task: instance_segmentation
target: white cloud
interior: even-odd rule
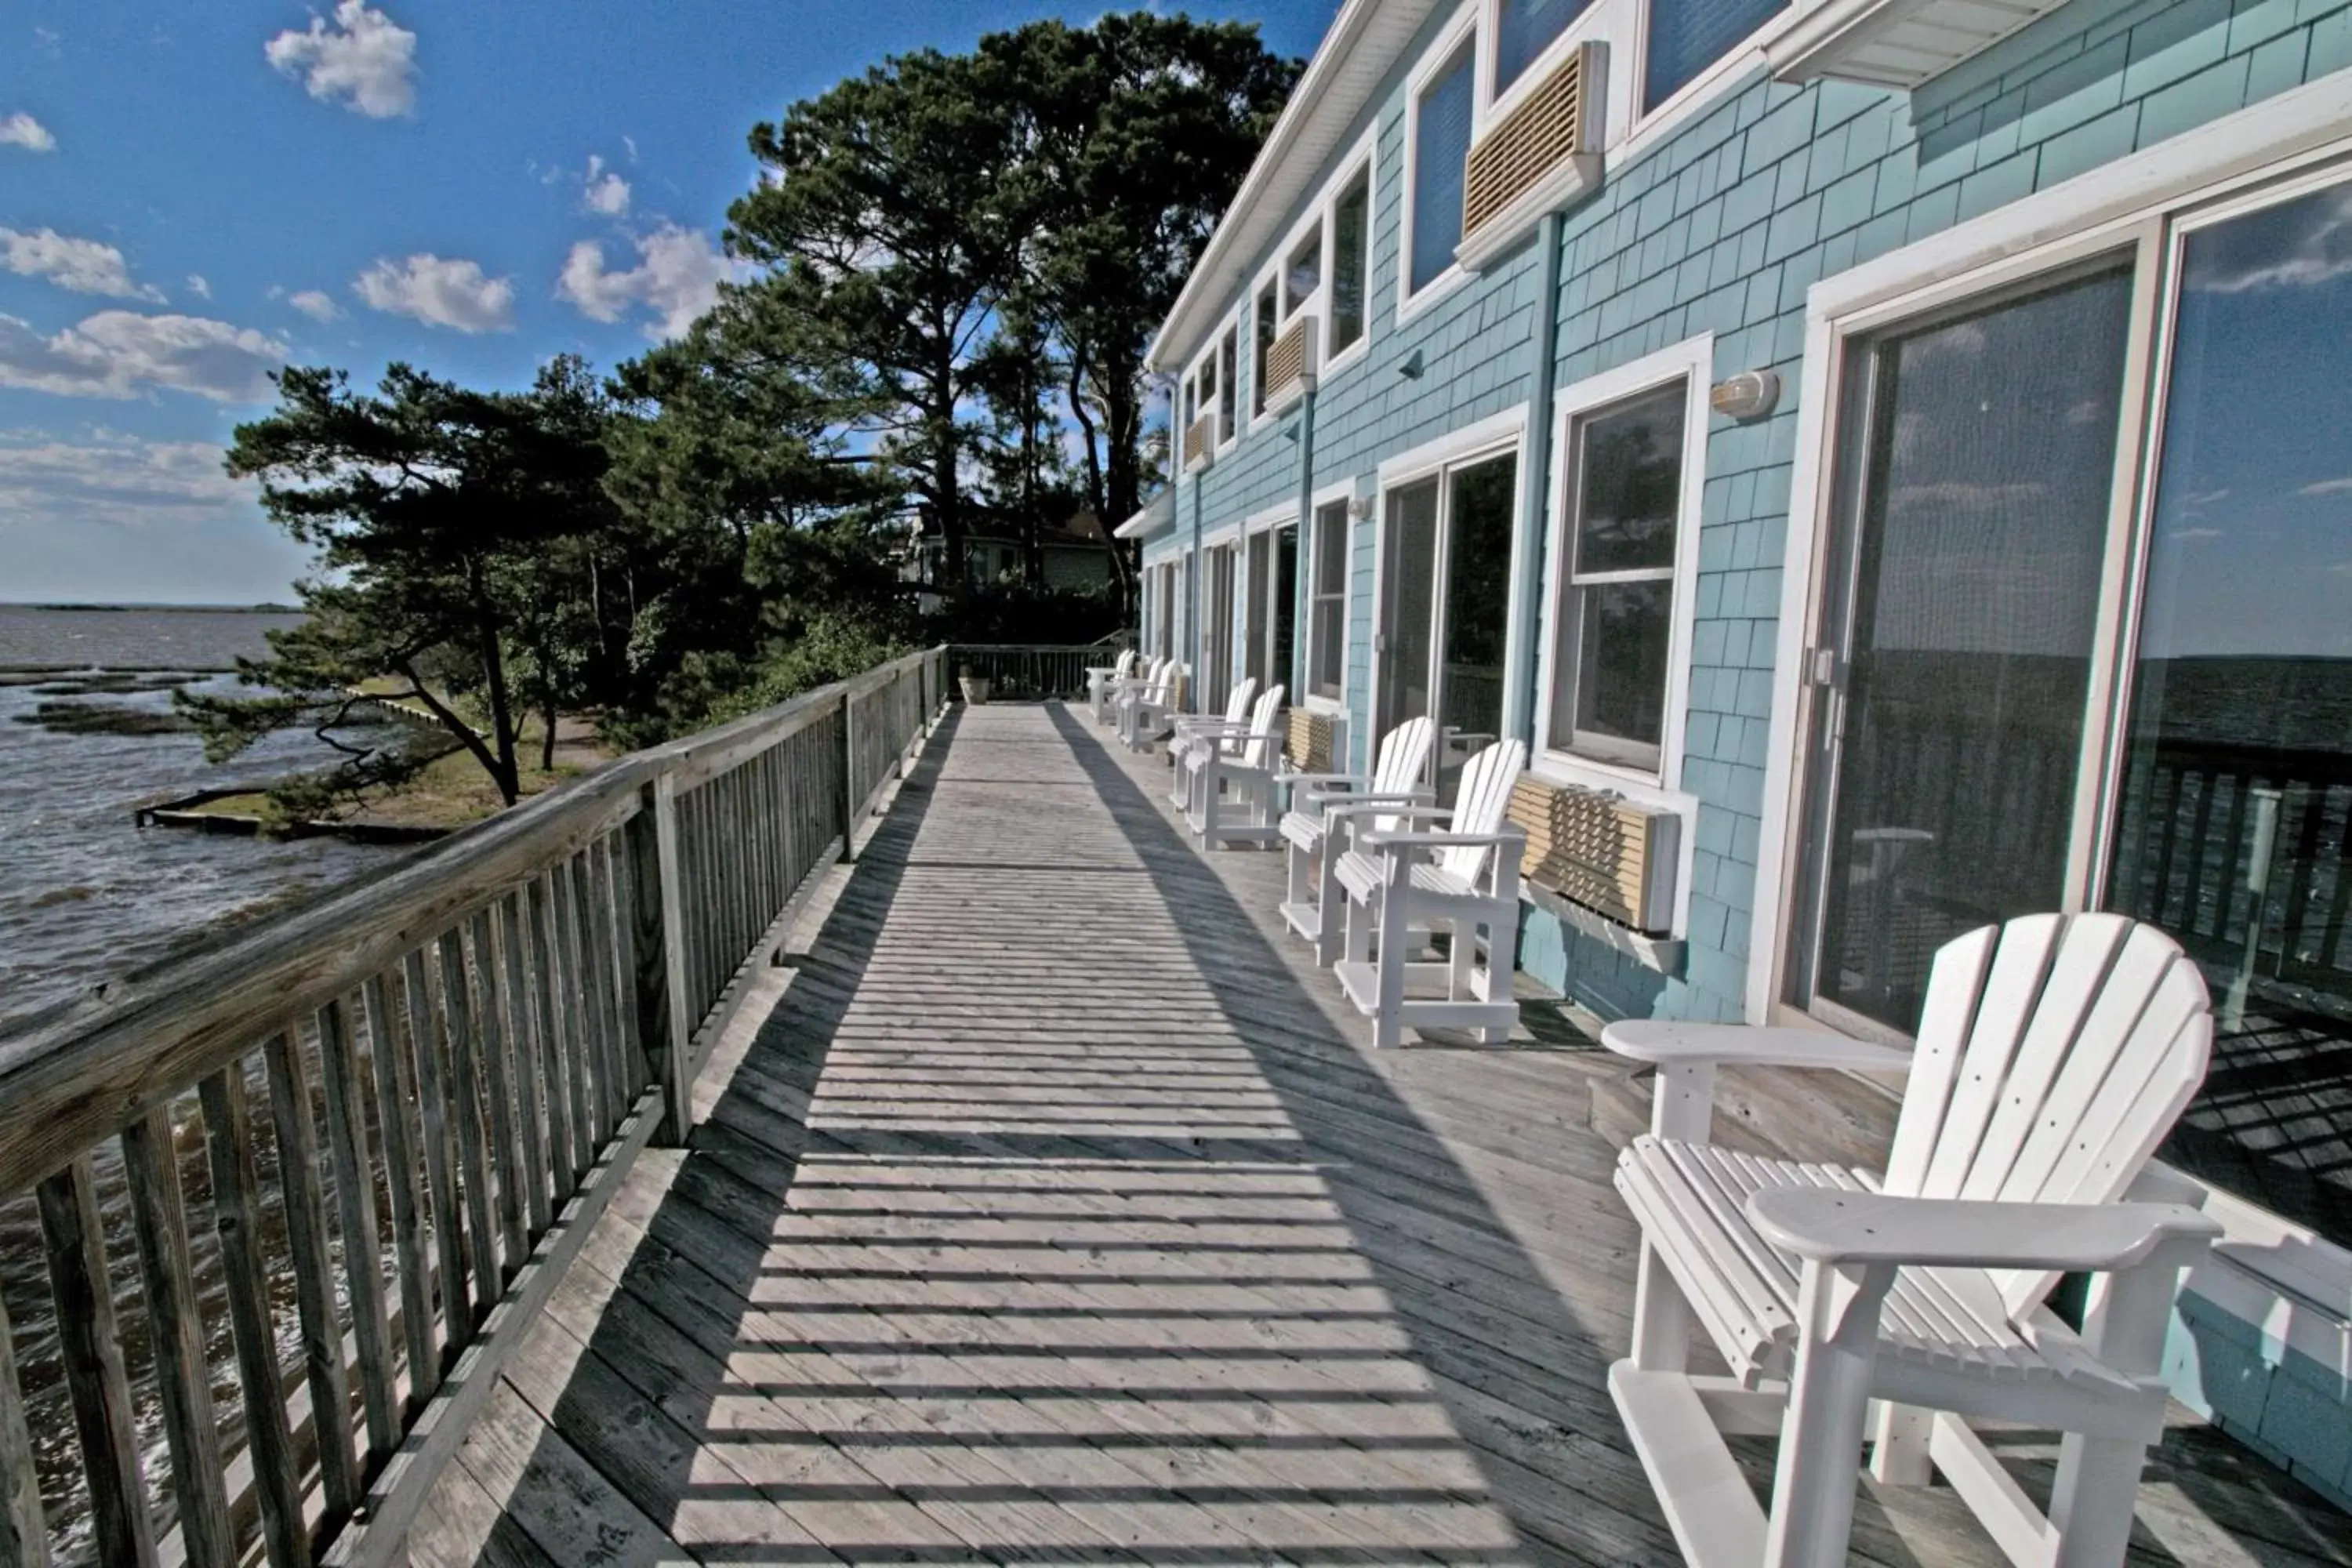
[[[2304,496],[2315,497],[2352,491],[2352,478],[2339,478],[2313,483],[2300,488],[2297,493]]]
[[[557,295],[597,321],[617,321],[635,305],[654,317],[646,324],[649,337],[676,337],[715,301],[719,285],[736,270],[704,233],[666,225],[635,240],[640,264],[625,271],[607,268],[600,243],[583,239],[572,248],[558,280]]]
[[[13,145],[36,153],[55,152],[57,144],[54,135],[28,112],[16,111],[0,119],[0,145]]]
[[[328,322],[340,318],[343,313],[331,298],[322,291],[313,289],[298,292],[288,298],[287,303],[296,310],[321,323]]]
[[[288,29],[267,41],[264,53],[270,65],[288,78],[299,77],[312,99],[338,103],[372,119],[407,115],[414,106],[415,34],[394,24],[383,12],[357,0],[339,0],[331,22],[313,15],[307,30]]]
[[[631,185],[619,174],[607,168],[600,156],[591,155],[584,182],[583,204],[588,210],[605,216],[617,217],[627,213],[631,197]]]
[[[253,481],[234,479],[224,471],[224,448],[206,442],[160,442],[100,430],[83,442],[0,437],[0,514],[13,521],[72,524],[183,524],[210,520],[226,510],[250,502],[258,492]]]
[[[633,165],[637,163],[639,155],[637,145],[632,137],[625,134],[621,139],[623,142],[628,160]]]
[[[2263,289],[2315,287],[2352,273],[2352,193],[2341,192],[2284,205],[2276,211],[2275,221],[2298,226],[2294,233],[2265,232],[2260,244],[2232,247],[2224,241],[2204,260],[2192,260],[2184,286],[2191,289],[2234,293]]]
[[[191,293],[199,298],[209,300],[211,296],[211,289],[207,280],[200,274],[189,274],[186,279],[186,286]]]
[[[0,384],[66,395],[128,399],[148,389],[182,390],[224,403],[266,402],[273,394],[268,374],[287,363],[288,347],[260,332],[208,319],[174,314],[149,315],[116,310],[99,312],[55,335],[45,338],[23,320],[0,314]]]
[[[446,259],[424,252],[401,260],[381,259],[355,280],[354,290],[372,309],[468,332],[512,330],[513,287],[509,278],[488,279],[478,262],[463,259]]]
[[[134,283],[121,250],[101,242],[60,235],[47,227],[27,233],[0,226],[0,268],[20,276],[36,277],[73,292],[160,301],[164,298],[157,289]]]

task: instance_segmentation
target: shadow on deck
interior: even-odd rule
[[[873,838],[712,1062],[691,1150],[649,1152],[607,1213],[410,1537],[415,1563],[1673,1563],[1676,1555],[1605,1396],[1605,1369],[1626,1342],[1634,1234],[1607,1180],[1614,1152],[1589,1124],[1594,1054],[1559,1029],[1520,1049],[1366,1052],[1331,984],[1276,933],[1277,857],[1197,854],[1174,828],[1160,762],[1116,753],[1085,721],[1052,706],[965,709],[940,732]],[[2136,1563],[2352,1563],[2352,1523],[2252,1455],[2191,1426],[2150,1467]],[[1855,1555],[1890,1568],[2000,1560],[1946,1491],[1864,1494]]]

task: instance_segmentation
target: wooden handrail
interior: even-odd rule
[[[273,1568],[315,1560],[385,1561],[470,1405],[595,1211],[655,1131],[684,1137],[698,1063],[822,867],[854,851],[859,821],[937,714],[948,685],[947,649],[933,647],[705,732],[621,758],[410,857],[394,868],[107,983],[0,1041],[0,1203],[38,1189],[57,1312],[68,1321],[61,1371],[101,1552],[146,1562],[156,1538],[103,1282],[124,1241],[91,1223],[118,1137],[133,1204],[142,1290],[125,1300],[157,1346],[177,1524],[165,1543],[193,1564],[233,1562],[258,1548]],[[47,1560],[38,1493],[29,1486],[23,1363],[0,1316],[0,1562]],[[205,1266],[223,1269],[249,1434],[232,1464],[211,1401],[203,1294],[190,1281],[188,1236],[205,1224],[221,1233]],[[285,1408],[269,1316],[291,1279],[310,1416]],[[269,1187],[283,1231],[260,1232],[264,1190],[249,1152],[257,1130],[278,1149]],[[209,1159],[209,1193],[192,1204],[184,1163]],[[443,1374],[509,1304],[455,1384]],[[372,1523],[357,1547],[341,1524],[362,1508]],[[203,1123],[202,1139],[174,1139],[174,1117]]]

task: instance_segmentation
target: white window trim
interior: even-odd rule
[[[1313,564],[1310,557],[1302,574],[1307,586],[1307,613],[1300,641],[1307,655],[1302,671],[1303,704],[1311,711],[1328,716],[1346,717],[1350,695],[1349,673],[1356,617],[1356,595],[1353,590],[1355,529],[1360,519],[1347,517],[1347,550],[1343,559],[1343,584],[1341,593],[1341,633],[1339,654],[1338,696],[1323,697],[1312,692],[1311,652],[1313,590]],[[1311,550],[1317,542],[1308,535],[1318,515],[1329,504],[1353,502],[1360,491],[1353,478],[1328,485],[1311,494],[1308,516],[1301,521],[1302,545]]]
[[[1448,65],[1465,41],[1471,42],[1473,99],[1472,142],[1484,123],[1478,110],[1483,96],[1482,52],[1475,38],[1489,0],[1465,0],[1413,68],[1406,83],[1399,210],[1396,322],[1400,327],[1475,277],[1455,259],[1416,291],[1411,287],[1420,105],[1424,89]]]
[[[1528,405],[1523,403],[1391,458],[1379,466],[1373,501],[1373,584],[1369,607],[1370,627],[1377,642],[1385,586],[1390,492],[1452,468],[1511,454],[1524,471]],[[1367,731],[1377,729],[1381,704],[1381,664],[1378,647],[1368,650]],[[1503,668],[1508,670],[1523,668],[1518,627],[1507,628]],[[1519,486],[1514,494],[1512,536],[1516,542],[1527,521],[1519,512],[1526,488]],[[1367,733],[1366,747],[1377,747],[1378,733]],[[1519,585],[1514,580],[1510,590],[1516,596]]]
[[[2170,138],[1811,287],[1775,669],[1744,1012],[1748,1022],[1825,1026],[1780,1007],[1797,857],[1800,722],[1804,650],[1818,618],[1835,433],[1835,372],[1843,338],[2124,247],[2137,232],[2190,208],[2221,203],[2259,185],[2284,184],[2326,163],[2352,158],[2352,74],[2337,73],[2213,121],[2192,136]],[[2215,1258],[2190,1274],[2187,1287],[2328,1365],[2352,1361],[2352,1253],[2223,1189],[2210,1188],[2208,1207],[2225,1227]],[[2284,1239],[2292,1260],[2273,1277],[2265,1270]],[[2205,1185],[2158,1163],[2155,1168],[2200,1187]]]
[[[1546,525],[1543,611],[1544,644],[1538,651],[1537,752],[1542,771],[1557,780],[1593,788],[1680,792],[1685,742],[1709,412],[1707,399],[1713,367],[1713,335],[1703,333],[1576,384],[1559,394],[1552,435],[1556,461],[1548,493],[1552,497]],[[1555,742],[1549,731],[1553,689],[1561,675],[1554,635],[1573,542],[1566,535],[1573,510],[1567,493],[1566,457],[1575,420],[1587,414],[1679,380],[1686,382],[1681,494],[1677,509],[1668,661],[1658,765],[1654,769],[1583,756]]]
[[[1296,500],[1287,501],[1265,508],[1244,518],[1243,527],[1244,535],[1254,535],[1273,529],[1296,523],[1299,518]]]
[[[1367,132],[1336,163],[1336,172],[1328,178],[1250,282],[1241,307],[1241,347],[1251,372],[1250,403],[1261,402],[1255,337],[1257,300],[1270,288],[1275,291],[1277,338],[1301,312],[1316,315],[1318,351],[1328,343],[1330,281],[1336,252],[1336,207],[1339,195],[1358,172],[1367,176],[1368,207],[1364,249],[1364,327],[1353,343],[1313,366],[1318,385],[1367,356],[1372,337],[1373,295],[1372,279],[1377,254],[1375,232],[1379,181],[1376,127]],[[1319,236],[1321,268],[1318,288],[1286,314],[1282,308],[1286,287],[1283,278],[1289,258],[1312,233]],[[1282,417],[1295,406],[1296,399],[1286,399],[1245,415],[1242,423],[1253,433]]]
[[[1202,412],[1216,412],[1222,397],[1223,369],[1218,359],[1227,331],[1236,332],[1234,416],[1229,427],[1220,419],[1218,439],[1210,445],[1213,456],[1221,456],[1234,448],[1249,421],[1239,386],[1242,345],[1237,320],[1228,320],[1213,331],[1203,350],[1192,363],[1180,382],[1179,398],[1185,397],[1184,385],[1189,384],[1196,396],[1202,370],[1213,365],[1220,379],[1220,396],[1207,400]]]

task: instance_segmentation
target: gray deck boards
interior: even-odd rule
[[[411,1535],[417,1565],[706,1563],[1672,1563],[1675,1553],[1611,1410],[1602,1380],[1626,1341],[1633,1232],[1607,1180],[1613,1151],[1591,1127],[1589,1087],[1608,1063],[1554,1015],[1505,1050],[1413,1047],[1374,1058],[1332,984],[1277,932],[1278,857],[1196,853],[1174,829],[1160,763],[1116,753],[1081,716],[1052,706],[966,709],[940,732],[856,867],[805,921],[790,966],[768,976],[705,1075],[692,1148],[648,1152],[606,1214]],[[2136,1563],[2352,1563],[2352,1522],[2246,1450],[2184,1424],[2149,1469]],[[2000,1561],[1947,1491],[1864,1492],[1855,1560],[1895,1568]],[[2020,1448],[2029,1487],[2046,1483],[2040,1449]]]

